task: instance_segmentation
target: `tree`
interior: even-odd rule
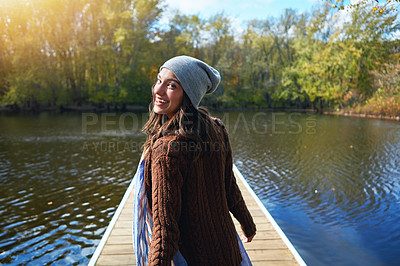
[[[113,1],[103,0],[48,0],[25,1],[17,0],[13,2],[2,2],[0,23],[1,45],[0,60],[0,79],[0,100],[4,105],[16,104],[30,108],[41,105],[55,105],[91,103],[106,104],[128,101],[135,102],[143,102],[147,95],[152,82],[148,74],[154,63],[150,49],[153,36],[153,27],[161,12],[159,0],[117,0]]]
[[[400,0],[380,0],[382,1],[377,0],[373,1],[373,0],[366,1],[368,0],[361,0],[356,3],[348,3],[343,0],[325,0],[328,2],[332,3],[332,7],[338,10],[351,9],[356,9],[365,6],[371,6],[371,9],[370,9],[372,13],[383,13],[387,10],[389,10],[393,12],[397,12],[400,1]]]

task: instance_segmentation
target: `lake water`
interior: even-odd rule
[[[255,192],[283,230],[308,265],[400,265],[400,191],[400,122],[392,121],[293,113],[274,113],[253,111],[214,113],[224,121],[230,134],[235,163]],[[90,259],[135,172],[145,136],[139,131],[148,115],[136,113],[65,113],[61,114],[44,112],[39,114],[13,115],[0,115],[0,264],[14,264],[37,265],[53,263],[57,265],[71,264],[86,265]]]

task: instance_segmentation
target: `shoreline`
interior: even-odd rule
[[[34,113],[49,112],[61,112],[59,113],[68,112],[124,112],[128,111],[141,112],[147,112],[149,107],[142,105],[127,104],[122,107],[113,106],[113,107],[89,105],[76,106],[78,105],[65,106],[43,107],[38,108],[22,109],[16,109],[9,107],[0,107],[0,114]],[[218,112],[229,111],[253,111],[257,110],[271,112],[275,112],[279,111],[284,112],[313,113],[318,114],[316,110],[310,109],[287,108],[283,107],[272,108],[254,107],[230,107],[226,108],[222,107],[212,108],[214,107],[207,107],[209,110]],[[396,116],[391,116],[376,114],[357,113],[349,111],[324,111],[319,114],[328,115],[365,118],[385,120],[400,121],[400,115]]]
[[[34,108],[20,108],[4,107],[0,107],[0,113],[6,113],[10,114],[15,113],[30,113],[53,112],[61,112],[59,113],[66,112],[107,112],[116,111],[114,112],[123,111],[148,111],[148,107],[143,105],[127,104],[123,106],[106,106],[98,105],[100,106],[92,105],[85,105],[77,106],[79,105],[61,106],[44,107]]]
[[[384,115],[372,114],[352,113],[351,111],[347,112],[342,112],[324,111],[323,114],[326,115],[346,116],[351,117],[368,118],[372,119],[389,120],[400,121],[400,115],[398,116],[388,116]]]

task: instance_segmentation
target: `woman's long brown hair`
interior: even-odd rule
[[[153,111],[154,99],[149,106],[149,119],[142,129],[147,135],[146,141],[144,144],[144,151],[148,150],[158,138],[168,135],[178,135],[183,137],[189,141],[192,141],[204,147],[204,145],[208,146],[224,140],[222,134],[218,134],[219,128],[216,122],[213,121],[208,110],[203,107],[199,107],[199,110],[195,109],[185,92],[184,93],[182,103],[178,110],[169,120],[166,114],[158,114]],[[198,154],[194,157],[197,157],[201,154]]]

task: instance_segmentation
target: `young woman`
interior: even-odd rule
[[[220,81],[220,75],[215,69],[200,60],[187,56],[178,56],[167,61],[161,68],[152,90],[154,99],[150,105],[150,117],[143,130],[148,135],[144,147],[146,152],[141,161],[135,188],[134,229],[134,245],[138,265],[170,265],[171,263],[187,265],[239,265],[249,261],[234,226],[230,213],[240,222],[243,233],[242,239],[244,243],[252,241],[256,231],[255,225],[238,188],[232,169],[232,153],[227,131],[221,121],[210,116],[206,109],[199,107],[199,103],[205,94],[214,92]]]

